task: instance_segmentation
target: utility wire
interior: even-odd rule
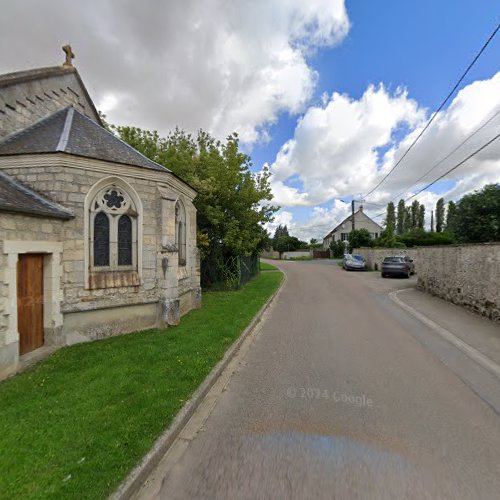
[[[497,33],[500,28],[500,24],[498,24],[493,32],[469,65],[453,88],[446,97],[437,110],[431,117],[427,123],[402,156],[385,176],[380,180],[378,184],[367,193],[366,197],[373,193],[391,174],[399,165],[429,127],[439,113],[457,89],[465,77]]]
[[[415,193],[404,200],[406,202],[415,197],[427,189],[447,175],[462,165],[474,156],[487,147],[500,137],[500,133],[499,133],[482,146],[476,150],[464,159],[457,164],[446,171],[434,180],[425,186]],[[385,214],[385,212],[377,215],[373,218],[377,218]]]
[[[390,200],[394,202],[403,194],[408,191],[411,187],[416,185],[430,173],[434,170],[445,161],[450,158],[453,154],[478,133],[492,121],[500,114],[500,109],[498,109],[493,115],[484,122],[473,132],[462,141],[451,151],[444,157],[436,163],[427,171],[413,183],[402,191],[397,195]],[[376,218],[386,213],[376,215],[375,218]]]
[[[500,137],[500,133],[499,133],[485,144],[470,155],[459,163],[445,172],[430,183],[428,184],[416,193],[410,196],[406,201],[410,200],[422,192],[427,189],[447,175],[459,167],[471,158],[481,151],[487,147]]]

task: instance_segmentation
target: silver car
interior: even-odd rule
[[[345,270],[357,270],[362,271],[366,270],[366,264],[364,258],[360,255],[345,254],[343,259],[343,263],[342,265]]]

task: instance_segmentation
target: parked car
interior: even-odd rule
[[[413,259],[411,259],[407,256],[388,256],[390,257],[385,257],[382,263],[381,275],[383,278],[389,276],[404,276],[408,278],[415,273]]]
[[[366,270],[366,264],[364,258],[360,255],[345,254],[343,259],[343,263],[342,265],[345,270],[362,270],[362,271]]]

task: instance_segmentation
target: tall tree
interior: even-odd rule
[[[414,200],[411,206],[411,229],[418,227],[419,214],[420,206],[419,202],[416,200]]]
[[[287,226],[285,224],[284,226],[280,224],[276,229],[273,237],[273,241],[277,241],[279,237],[284,236],[289,237],[289,234]]]
[[[395,209],[394,203],[392,201],[388,203],[387,208],[387,212],[385,222],[386,231],[390,234],[394,234],[396,224]]]
[[[458,203],[455,222],[456,234],[460,240],[467,243],[500,241],[500,184],[491,184],[485,186],[481,191],[477,191],[471,194],[464,196]]]
[[[412,220],[411,207],[405,207],[405,212],[403,228],[403,233],[405,233],[411,230],[412,226]]]
[[[435,217],[436,228],[436,232],[442,232],[444,228],[445,212],[445,203],[444,198],[440,198],[437,202],[436,204]]]
[[[433,232],[434,232],[434,212],[432,209],[431,214],[431,226],[430,231]]]
[[[372,246],[372,241],[370,233],[367,229],[363,228],[361,229],[355,229],[349,233],[349,251],[352,252],[356,248],[368,247]]]
[[[423,229],[425,228],[425,206],[422,204],[421,204],[419,209],[418,224],[418,228]]]
[[[218,141],[202,130],[194,137],[178,128],[164,139],[155,131],[148,131],[133,127],[112,127],[115,133],[123,140],[157,163],[165,166],[196,189],[198,194],[194,201],[197,211],[199,239],[207,242],[206,252],[202,253],[202,262],[215,253],[225,255],[248,255],[256,252],[268,243],[268,235],[262,225],[271,221],[278,208],[271,204],[272,196],[269,180],[269,171],[265,168],[261,174],[253,174],[250,168],[252,165],[251,158],[239,150],[238,134],[230,134],[225,141]]]
[[[446,217],[446,226],[445,228],[447,232],[454,234],[456,231],[455,225],[456,226],[457,207],[455,203],[456,202],[450,201],[448,204],[447,212]]]
[[[396,229],[398,234],[403,234],[405,230],[405,202],[402,198],[398,203],[397,210],[397,222]]]

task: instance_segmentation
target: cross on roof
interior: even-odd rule
[[[62,47],[62,49],[65,53],[66,57],[65,61],[62,66],[68,66],[73,67],[72,60],[75,56],[69,44],[67,44]]]

